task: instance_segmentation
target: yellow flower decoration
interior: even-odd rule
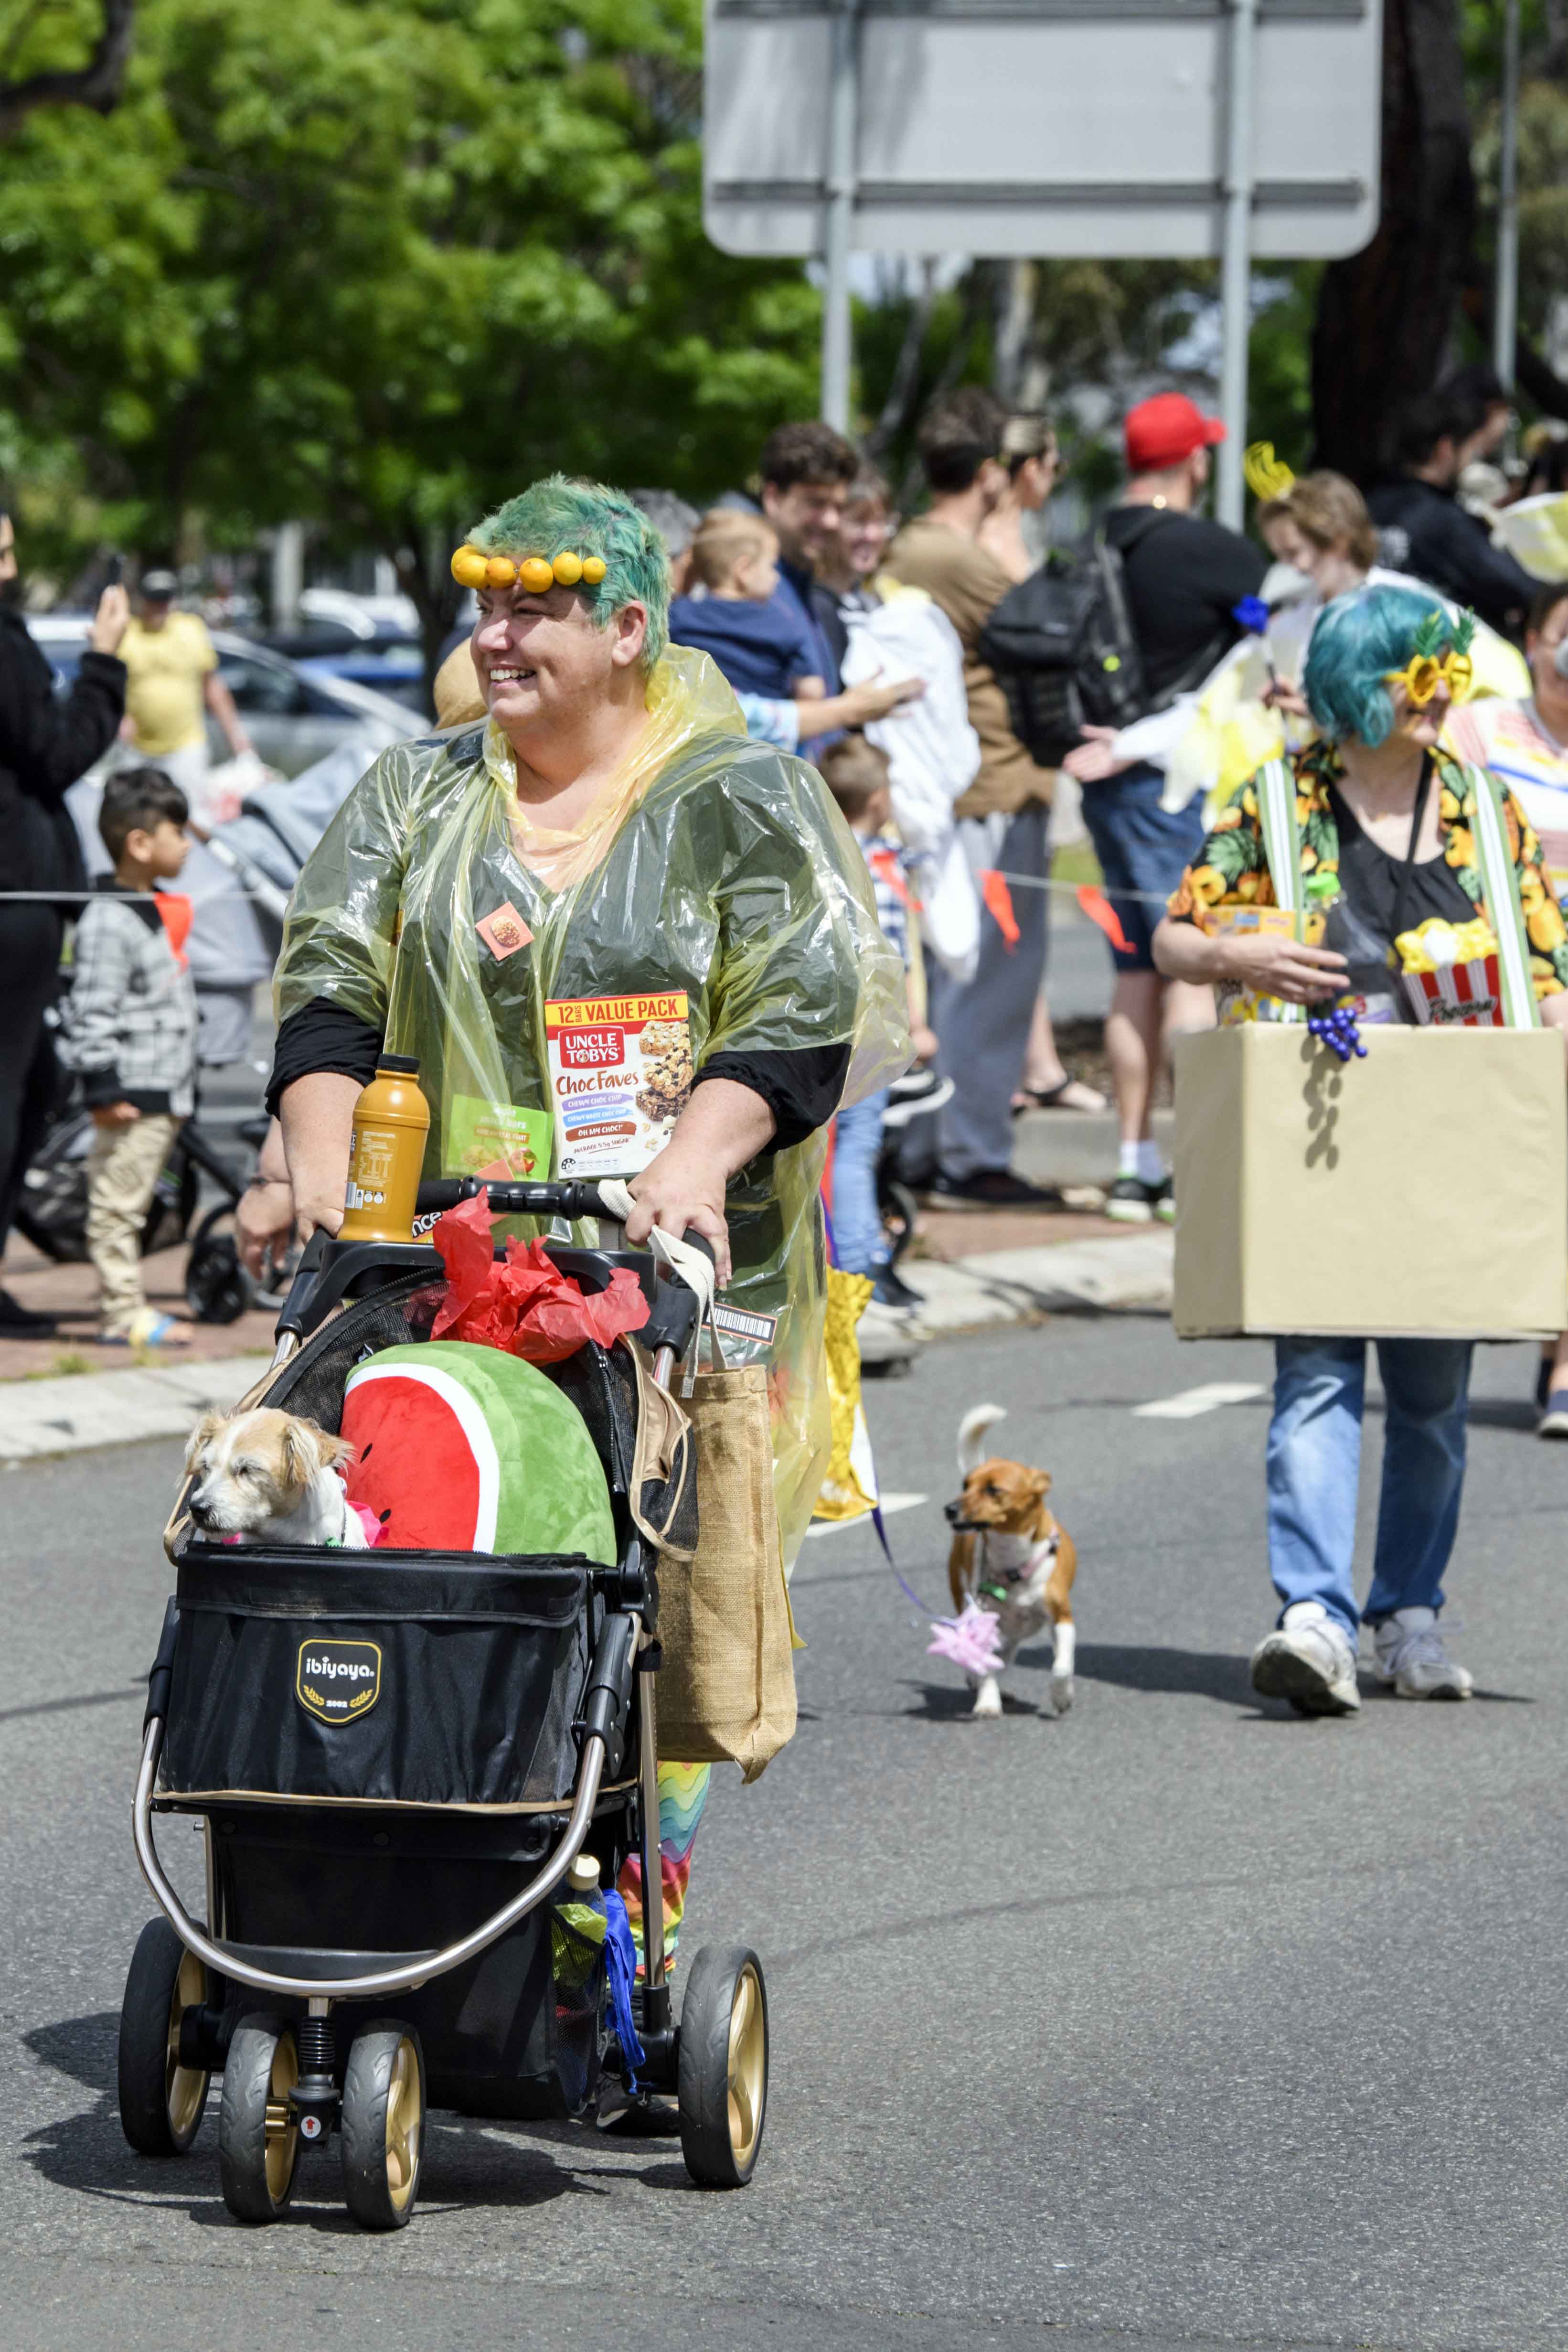
[[[1243,457],[1243,471],[1247,484],[1260,500],[1270,501],[1284,498],[1292,488],[1296,478],[1289,466],[1276,457],[1271,442],[1260,441],[1248,446]]]

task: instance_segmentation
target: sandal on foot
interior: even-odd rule
[[[177,1349],[190,1347],[194,1328],[188,1323],[179,1322],[173,1316],[149,1308],[138,1315],[126,1331],[99,1333],[97,1344],[147,1350]]]
[[[1066,1076],[1058,1084],[1046,1089],[1021,1085],[1010,1107],[1014,1118],[1032,1109],[1063,1109],[1085,1114],[1104,1111],[1108,1107],[1107,1097],[1085,1082]]]

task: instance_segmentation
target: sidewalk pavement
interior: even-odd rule
[[[95,1275],[89,1265],[56,1266],[15,1237],[0,1268],[0,1281],[23,1305],[58,1318],[53,1336],[0,1339],[0,1464],[185,1433],[201,1410],[231,1406],[256,1377],[273,1344],[273,1314],[257,1308],[228,1326],[197,1325],[191,1349],[140,1361],[95,1342]],[[1174,1237],[1166,1226],[1119,1227],[1086,1207],[1049,1213],[925,1213],[916,1256],[905,1257],[900,1271],[923,1297],[920,1326],[932,1339],[1074,1312],[1169,1312]],[[1045,1112],[1019,1120],[1019,1167],[1040,1181],[1082,1185],[1106,1179],[1114,1163],[1114,1127],[1095,1117]],[[145,1260],[149,1299],[157,1306],[183,1313],[183,1251],[174,1249]]]
[[[90,1264],[55,1265],[14,1234],[0,1265],[0,1285],[26,1308],[56,1317],[56,1331],[37,1338],[0,1332],[0,1383],[71,1373],[122,1371],[135,1360],[125,1349],[98,1342],[97,1276]],[[254,1309],[231,1325],[195,1324],[190,1347],[161,1353],[153,1360],[163,1363],[211,1360],[272,1348],[276,1310]],[[149,1305],[184,1319],[190,1318],[183,1288],[187,1251],[183,1246],[158,1252],[141,1261]]]

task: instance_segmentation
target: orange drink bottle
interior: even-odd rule
[[[341,1239],[411,1243],[418,1192],[430,1122],[430,1108],[417,1083],[419,1063],[416,1057],[382,1054],[374,1080],[361,1094],[355,1110],[346,1194],[346,1213],[339,1234]]]

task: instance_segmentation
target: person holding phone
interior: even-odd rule
[[[104,588],[76,677],[65,697],[57,697],[50,665],[31,636],[17,604],[18,569],[13,519],[0,502],[0,892],[41,894],[0,900],[0,997],[7,1016],[0,1025],[0,1254],[4,1249],[26,1168],[42,1138],[58,1092],[58,1069],[45,1016],[57,993],[65,922],[79,907],[88,888],[82,852],[64,795],[113,742],[125,708],[126,671],[118,653],[130,618],[126,593],[117,583]],[[0,1288],[0,1334],[52,1329],[52,1318],[32,1313]]]

